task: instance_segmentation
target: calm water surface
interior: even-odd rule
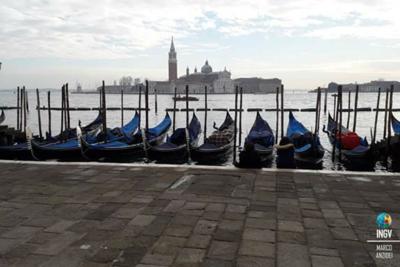
[[[315,108],[316,94],[302,91],[286,91],[285,96],[285,108]],[[149,102],[150,107],[149,120],[150,127],[162,120],[165,114],[165,109],[173,107],[172,95],[158,95],[158,114],[155,113],[154,105],[155,99],[154,95],[149,95]],[[266,95],[244,94],[243,99],[243,107],[246,111],[249,108],[276,108],[275,95],[270,94]],[[70,107],[98,107],[99,99],[97,94],[70,94]],[[366,136],[370,140],[370,131],[373,126],[375,114],[374,112],[358,112],[357,131],[359,135]],[[208,108],[234,108],[234,95],[208,95]],[[97,116],[97,111],[71,111],[71,126],[76,126],[81,119],[83,125],[92,121]],[[29,102],[30,106],[29,125],[34,133],[38,133],[37,111],[33,109],[36,104],[36,95],[34,91],[29,91]],[[330,151],[331,146],[326,135],[321,132],[321,141],[326,150],[324,164],[324,169],[342,169],[340,165],[332,164]],[[377,93],[360,93],[358,107],[376,107]],[[295,112],[295,116],[309,129],[313,129],[315,124],[315,112]],[[208,111],[207,134],[211,133],[213,122],[219,125],[225,117],[225,112],[215,111]],[[16,106],[16,91],[0,91],[0,106]],[[243,119],[242,139],[243,141],[254,121],[256,112],[242,112]],[[107,116],[108,127],[116,127],[121,125],[121,111],[108,111]],[[60,111],[52,111],[52,128],[53,134],[60,130],[61,116]],[[124,107],[138,107],[138,95],[124,95]],[[61,91],[51,91],[51,107],[61,107]],[[5,124],[16,127],[16,110],[6,110],[6,119]],[[275,113],[263,111],[262,115],[274,131],[276,127]],[[120,107],[120,95],[107,95],[107,107]],[[185,112],[177,112],[176,119],[177,127],[185,127]],[[195,95],[201,100],[197,102],[190,102],[190,108],[204,108],[204,95]],[[377,140],[383,136],[383,112],[381,112],[378,127]],[[42,130],[47,130],[48,120],[47,111],[42,111]],[[47,95],[45,91],[40,91],[40,97],[41,105],[47,105]],[[328,110],[333,114],[333,97],[328,96]],[[125,122],[134,115],[134,111],[124,111]],[[400,108],[396,105],[400,99],[400,94],[394,94],[394,108]],[[198,111],[196,114],[204,126],[204,112]],[[321,120],[321,128],[327,121],[327,116],[322,113]],[[343,94],[343,107],[347,109],[347,94]],[[177,109],[185,108],[185,102],[177,102]],[[285,131],[287,126],[289,114],[285,113]],[[347,112],[343,116],[343,122],[347,123]],[[382,167],[378,163],[376,170],[383,171]],[[381,97],[381,107],[384,107],[384,98]],[[350,122],[351,126],[353,122],[353,112]],[[143,96],[142,106],[145,101]],[[144,112],[142,120],[144,123]],[[396,116],[400,117],[398,112]],[[200,141],[202,144],[203,137]]]

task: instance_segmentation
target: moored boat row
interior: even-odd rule
[[[17,141],[11,145],[0,145],[0,158],[4,159],[73,160],[129,161],[146,159],[162,163],[184,163],[190,161],[202,164],[222,164],[228,161],[232,153],[234,134],[234,121],[227,111],[224,121],[206,139],[205,143],[199,144],[199,137],[201,130],[200,122],[194,112],[188,128],[178,128],[170,136],[166,136],[171,126],[171,119],[168,113],[158,125],[145,131],[139,128],[139,116],[137,112],[127,124],[120,128],[107,129],[107,142],[102,131],[102,120],[100,115],[91,123],[86,126],[69,129],[58,135],[47,137],[44,141],[36,137],[29,140],[20,135]],[[376,160],[374,156],[375,147],[368,144],[366,138],[362,138],[343,126],[339,135],[339,124],[329,115],[326,133],[332,145],[337,151],[336,157],[340,157],[345,164],[356,165],[374,164]],[[325,153],[318,136],[310,131],[290,113],[286,137],[290,139],[294,147],[295,162],[298,167],[310,165],[317,166],[322,163]],[[254,123],[245,140],[245,144],[241,151],[246,151],[246,143],[251,143],[265,167],[274,160],[275,137],[268,123],[257,113]],[[397,161],[400,142],[400,122],[392,115],[392,126],[394,134],[391,140],[391,155]]]
[[[315,130],[311,130],[304,125],[289,110],[286,132],[281,131],[280,142],[277,146],[278,132],[274,133],[267,121],[257,112],[253,125],[244,139],[243,148],[241,144],[241,119],[242,105],[238,108],[236,98],[235,121],[228,112],[218,128],[214,125],[213,133],[207,135],[206,127],[203,128],[194,111],[189,122],[189,105],[186,101],[186,126],[175,129],[175,105],[173,120],[168,113],[155,127],[148,127],[148,94],[146,98],[146,127],[141,127],[140,99],[138,109],[129,122],[123,125],[123,113],[121,120],[121,127],[107,128],[105,94],[103,89],[100,103],[99,114],[92,122],[83,127],[79,126],[75,128],[70,128],[68,109],[62,110],[61,133],[53,136],[49,133],[32,136],[26,124],[26,116],[20,118],[19,129],[12,139],[4,141],[0,131],[0,158],[6,159],[67,160],[85,160],[131,162],[139,160],[152,161],[159,163],[182,163],[191,162],[199,164],[218,165],[230,162],[232,155],[234,164],[240,167],[270,167],[276,158],[277,167],[288,168],[322,168],[326,150],[321,143],[319,131],[320,94],[317,101]],[[357,166],[369,169],[374,168],[376,162],[383,155],[389,156],[393,162],[400,162],[399,154],[400,140],[400,123],[391,112],[389,116],[394,135],[380,142],[375,142],[373,137],[370,144],[363,138],[342,125],[337,112],[332,118],[329,114],[325,132],[332,146],[332,159],[352,167]],[[207,97],[205,97],[205,107],[204,126],[207,126]],[[201,130],[204,129],[204,141],[200,143]],[[0,118],[4,123],[6,113],[2,111]],[[237,115],[240,111],[239,130],[237,128]],[[235,158],[239,150],[239,163]],[[336,112],[343,107],[336,106]],[[21,114],[25,114],[27,110],[21,110]],[[283,129],[283,112],[281,123]],[[174,129],[170,130],[173,121]],[[277,111],[285,109],[277,107]],[[61,105],[69,106],[68,102]],[[20,106],[25,109],[23,102]],[[239,138],[239,145],[235,144]]]

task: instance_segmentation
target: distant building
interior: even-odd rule
[[[252,77],[254,78],[239,78],[234,80],[234,83],[243,88],[243,92],[246,93],[253,93],[257,94],[258,93],[262,94],[275,93],[278,87],[281,87],[282,83],[281,79],[275,78],[271,79],[267,79]]]
[[[80,83],[78,83],[77,86],[76,92],[78,93],[82,93],[83,92],[82,87]]]
[[[186,85],[189,85],[189,93],[194,94],[200,94],[204,93],[205,86],[207,86],[208,92],[212,94],[217,94],[234,93],[235,84],[240,84],[243,88],[244,92],[249,93],[272,93],[276,91],[276,87],[281,86],[282,82],[280,79],[242,78],[232,80],[231,73],[225,69],[221,71],[214,71],[208,60],[206,60],[199,73],[196,66],[191,74],[189,67],[186,68],[186,73],[178,78],[177,71],[177,60],[175,46],[172,38],[169,54],[168,64],[169,68],[169,77],[168,81],[153,81],[149,82],[150,88],[150,93],[157,89],[157,93],[164,94],[172,94],[176,86],[178,94],[184,94]]]
[[[221,71],[214,72],[207,59],[201,69],[199,73],[196,66],[191,74],[188,66],[186,70],[186,74],[178,78],[177,69],[177,55],[173,40],[172,38],[168,56],[168,81],[149,81],[150,92],[156,91],[161,94],[170,94],[174,93],[175,86],[177,89],[177,93],[181,94],[185,93],[186,84],[189,86],[189,93],[194,94],[203,93],[206,85],[209,93],[233,93],[234,89],[234,84],[231,78],[231,73],[225,69]]]
[[[272,79],[252,78],[241,78],[233,80],[232,81],[231,74],[225,67],[223,71],[214,71],[207,59],[198,73],[196,66],[191,74],[189,67],[187,67],[185,75],[178,77],[177,68],[177,54],[176,52],[173,38],[172,37],[168,57],[168,80],[164,81],[149,81],[149,93],[154,93],[156,90],[158,94],[173,94],[176,87],[178,94],[183,94],[187,85],[189,86],[189,94],[203,94],[206,86],[209,94],[229,94],[234,93],[235,85],[237,84],[243,87],[245,93],[272,93],[276,92],[276,88],[281,86],[281,80],[276,78]],[[140,81],[135,79],[135,86],[131,86],[132,78],[130,77],[123,77],[120,82],[120,85],[106,86],[106,93],[120,93],[122,89],[125,93],[137,93],[140,85],[144,88],[144,84],[136,84],[136,83]]]
[[[367,83],[355,84],[357,83],[343,84],[338,84],[333,82],[329,83],[328,88],[328,92],[337,92],[338,85],[342,85],[343,91],[346,92],[351,91],[355,91],[358,84],[359,88],[359,91],[362,92],[378,92],[378,91],[380,87],[382,91],[387,89],[391,87],[392,84],[394,87],[394,91],[400,91],[400,82],[398,81],[391,81],[375,80],[377,81],[372,81]]]
[[[120,93],[122,91],[127,94],[134,94],[139,93],[139,88],[142,87],[142,92],[144,92],[145,85],[141,84],[137,84],[133,85],[106,85],[105,88],[105,93],[110,94]],[[102,86],[101,86],[97,88],[97,90],[99,93],[102,87]]]
[[[201,68],[201,72],[198,72],[196,67],[193,73],[190,73],[189,69],[187,66],[186,75],[182,76],[175,82],[175,86],[177,87],[177,91],[181,93],[185,92],[186,85],[188,85],[190,93],[204,93],[205,87],[206,85],[209,93],[214,94],[232,93],[234,89],[234,84],[231,78],[231,73],[225,69],[222,71],[218,71],[214,72],[207,59],[204,64]]]

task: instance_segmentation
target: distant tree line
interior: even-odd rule
[[[119,83],[120,86],[132,86],[133,84],[135,85],[141,83],[140,78],[136,78],[134,79],[130,76],[124,76],[120,78]]]

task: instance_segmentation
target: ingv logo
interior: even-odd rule
[[[378,228],[376,232],[376,238],[388,239],[392,237],[392,231],[393,230],[389,229],[392,223],[392,219],[390,215],[387,213],[384,212],[379,214],[378,215],[376,219],[377,228]]]
[[[387,213],[383,212],[377,215],[376,222],[377,226],[376,235],[377,240],[373,240],[373,242],[378,243],[376,246],[376,258],[379,259],[392,259],[393,257],[393,248],[391,243],[399,241],[397,240],[392,240],[392,229],[390,229],[390,227],[392,223],[392,219],[390,215]]]

